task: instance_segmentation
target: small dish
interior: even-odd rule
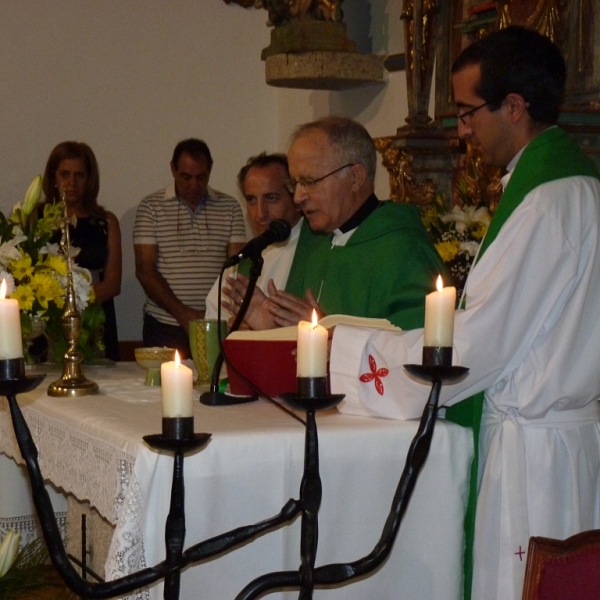
[[[150,386],[161,386],[161,379],[160,368],[163,363],[174,360],[176,350],[171,348],[161,347],[144,347],[135,349],[135,356],[137,364],[148,371],[143,385]]]

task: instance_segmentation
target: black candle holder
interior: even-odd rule
[[[297,396],[300,398],[328,398],[327,377],[324,377],[297,377]]]
[[[299,600],[311,600],[315,587],[347,583],[371,573],[381,565],[389,555],[419,475],[428,455],[436,418],[442,382],[453,382],[466,375],[468,369],[461,367],[422,365],[405,365],[407,370],[421,379],[432,383],[432,389],[416,434],[411,443],[404,468],[379,540],[368,555],[350,563],[330,564],[315,568],[318,539],[318,513],[321,503],[322,489],[319,471],[318,439],[315,412],[336,406],[344,398],[341,394],[307,397],[296,394],[285,394],[282,399],[292,408],[306,412],[304,467],[299,500],[290,499],[277,515],[255,524],[237,528],[199,543],[183,551],[185,536],[184,477],[183,461],[185,453],[202,448],[212,436],[208,433],[190,434],[189,422],[168,423],[162,434],[143,437],[151,448],[174,453],[174,463],[170,510],[165,527],[166,559],[156,565],[109,582],[92,583],[82,578],[69,561],[37,460],[38,452],[16,399],[16,394],[32,390],[44,379],[43,375],[0,379],[0,394],[6,396],[9,403],[15,435],[31,481],[33,500],[52,563],[69,588],[78,595],[92,600],[121,596],[164,579],[164,599],[178,600],[180,589],[180,572],[189,564],[206,560],[245,544],[259,535],[294,520],[298,514],[302,514],[300,547],[301,561],[299,570],[269,573],[253,580],[236,596],[236,600],[255,600],[269,591],[283,588],[300,589]],[[0,360],[0,373],[20,373],[19,367],[2,365]]]
[[[314,568],[314,559],[316,552],[318,522],[314,511],[319,509],[321,495],[321,486],[318,469],[318,445],[314,411],[337,405],[343,397],[336,395],[323,398],[301,398],[293,393],[281,396],[292,408],[307,410],[307,428],[305,448],[305,469],[301,487],[301,500],[306,497],[306,514],[303,509],[301,539],[302,561],[299,571],[286,571],[267,574],[255,579],[242,590],[235,600],[255,600],[267,592],[285,587],[300,590],[299,600],[312,600],[314,588],[318,586],[334,586],[361,578],[379,568],[390,554],[402,520],[409,503],[420,472],[428,456],[437,415],[440,391],[443,382],[452,382],[467,375],[468,369],[464,367],[445,367],[425,365],[404,365],[407,370],[421,379],[432,383],[432,389],[421,418],[417,432],[410,445],[404,468],[379,540],[371,552],[366,556],[350,563],[331,564]]]
[[[174,568],[172,573],[165,577],[164,588],[164,599],[179,599],[180,583],[180,570],[177,566],[182,558],[185,535],[185,499],[184,476],[184,455],[205,445],[211,437],[210,433],[193,434],[193,417],[186,418],[163,418],[163,434],[144,436],[144,441],[153,449],[168,451],[174,453],[174,461],[170,508],[165,527],[166,565]]]
[[[318,514],[322,497],[322,485],[320,477],[317,428],[315,415],[316,411],[332,408],[338,405],[344,398],[345,394],[324,395],[320,397],[308,393],[326,388],[326,378],[298,378],[298,394],[282,394],[282,400],[292,408],[305,411],[306,417],[304,470],[300,488],[300,497],[299,501],[302,507],[300,548],[301,552],[301,564],[298,574],[301,593],[299,598],[312,598],[314,583],[313,577],[318,543]],[[247,599],[255,598],[265,590],[261,586],[260,591],[251,584],[246,589],[246,593],[242,592],[237,599]]]
[[[166,439],[180,440],[189,439],[194,436],[194,418],[193,417],[177,417],[173,418],[169,417],[163,417],[162,422],[162,434]]]
[[[465,377],[468,373],[469,369],[461,366],[439,365],[423,364],[405,364],[404,367],[411,375],[425,382],[436,383],[456,383]]]
[[[434,346],[424,346],[422,352],[422,361],[423,365],[440,366],[445,366],[447,367],[452,365],[452,347]]]
[[[17,357],[19,358],[4,359],[0,361],[0,381],[7,380],[11,380],[24,379],[26,374],[25,367],[25,362],[23,357]]]

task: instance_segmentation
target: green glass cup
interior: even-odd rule
[[[210,383],[214,366],[220,351],[219,344],[219,329],[223,340],[227,334],[227,322],[223,320],[211,319],[198,319],[190,321],[189,326],[189,337],[191,353],[198,375],[194,385],[197,386],[205,385]]]

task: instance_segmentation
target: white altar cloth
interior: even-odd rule
[[[50,376],[39,388],[18,398],[39,449],[41,468],[46,478],[80,500],[86,500],[116,527],[107,563],[107,576],[116,577],[164,559],[164,522],[168,511],[173,459],[148,449],[141,436],[161,431],[160,390],[142,386],[144,372],[134,364],[123,364],[111,369],[87,369],[86,375],[100,384],[101,394],[77,399],[48,398],[46,391]],[[251,404],[216,408],[195,404],[195,430],[213,433],[208,446],[185,459],[186,512],[187,524],[186,547],[239,526],[251,524],[275,515],[289,498],[298,498],[303,467],[304,433],[303,425],[264,401]],[[469,431],[440,419],[436,425],[430,456],[422,472],[390,558],[377,573],[357,583],[332,590],[317,590],[314,599],[355,599],[452,600],[461,598],[463,539],[462,523],[465,507],[473,440]],[[319,443],[323,499],[319,516],[319,545],[316,564],[354,561],[371,551],[381,532],[417,423],[348,416],[333,410],[318,414]],[[300,518],[293,523],[208,563],[188,567],[182,574],[181,599],[230,600],[253,578],[272,571],[299,568]],[[0,453],[18,456],[5,398],[0,399]],[[162,583],[137,596],[157,600],[162,597]],[[267,596],[278,600],[297,598],[297,592],[281,592]],[[430,390],[423,386],[424,404]]]

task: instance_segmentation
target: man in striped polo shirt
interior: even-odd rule
[[[171,166],[174,182],[166,188],[149,195],[142,200],[137,211],[133,235],[137,277],[146,292],[144,310],[143,341],[146,346],[165,346],[177,348],[183,357],[189,357],[188,326],[190,320],[203,318],[205,313],[205,298],[227,257],[240,251],[246,240],[244,221],[241,208],[237,200],[213,189],[208,184],[213,161],[208,146],[202,140],[188,139],[179,143],[174,150]]]

